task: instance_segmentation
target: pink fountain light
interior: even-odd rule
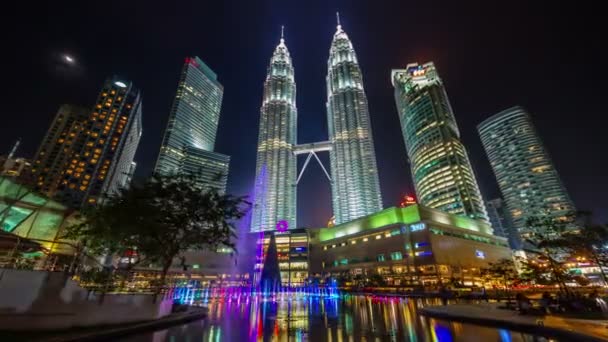
[[[287,221],[285,220],[281,220],[277,222],[276,227],[277,231],[282,233],[287,231],[289,226]]]

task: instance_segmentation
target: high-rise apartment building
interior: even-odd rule
[[[574,212],[575,208],[567,193],[551,160],[538,134],[528,113],[522,107],[511,107],[487,119],[477,126],[485,150],[497,180],[515,229],[524,237],[529,231],[526,222],[530,216],[549,216],[560,221],[568,221],[567,214]]]
[[[79,107],[68,105],[62,106],[35,156],[32,172],[37,182],[37,189],[46,194],[71,207],[77,208],[87,204],[95,204],[106,194],[114,192],[122,185],[132,163],[142,132],[141,119],[142,109],[140,92],[130,83],[111,76],[106,80],[92,110],[86,110]]]
[[[230,157],[214,151],[215,142],[223,95],[223,86],[218,82],[216,74],[198,57],[187,57],[184,63],[159,154],[155,168],[155,172],[163,175],[188,174],[196,176],[200,186],[225,193]]]
[[[263,102],[261,107],[256,166],[256,179],[251,231],[258,231],[275,230],[278,221],[286,221],[289,228],[296,228],[296,157],[293,152],[297,139],[297,124],[296,87],[294,77],[294,69],[291,58],[283,36],[280,40],[271,58],[264,86]]]
[[[33,161],[32,173],[35,177],[36,185],[35,190],[44,194],[50,197],[54,197],[63,181],[65,171],[71,160],[75,150],[79,150],[79,138],[84,130],[85,123],[91,111],[89,108],[68,104],[64,104],[59,109],[50,127],[41,143]]]
[[[391,77],[402,130],[418,200],[423,205],[449,213],[488,221],[485,206],[465,148],[460,139],[460,133],[444,86],[433,63],[429,62],[422,65],[416,63],[408,64],[405,69],[393,70]]]
[[[331,147],[330,155],[332,186],[332,198],[335,220],[336,224],[344,223],[382,210],[382,202],[367,99],[364,89],[362,75],[354,48],[349,38],[339,22],[331,44],[328,62],[328,73],[326,78],[327,88],[327,113],[329,136]]]

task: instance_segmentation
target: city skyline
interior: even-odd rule
[[[514,105],[522,104],[535,113],[534,119],[561,175],[577,206],[582,209],[594,209],[602,220],[606,219],[603,183],[599,173],[603,164],[591,155],[601,147],[596,143],[599,111],[592,103],[582,103],[581,93],[574,92],[567,79],[575,77],[567,71],[552,80],[542,55],[532,49],[526,50],[536,58],[515,59],[517,67],[504,64],[512,55],[496,57],[475,68],[475,63],[465,60],[463,56],[474,56],[476,52],[458,53],[452,48],[421,44],[424,39],[414,37],[410,47],[374,49],[383,46],[380,42],[406,37],[401,29],[392,34],[379,27],[373,30],[361,20],[363,9],[356,7],[343,15],[343,21],[347,21],[354,32],[350,33],[359,56],[365,66],[363,70],[370,106],[371,119],[375,134],[379,173],[386,206],[394,205],[404,193],[413,191],[406,163],[400,135],[393,127],[397,122],[389,84],[386,80],[388,68],[402,65],[409,60],[435,60],[449,89],[465,142],[471,156],[473,167],[478,173],[484,198],[495,198],[498,190],[475,133],[475,126],[493,113]],[[227,100],[231,104],[222,115],[227,117],[219,126],[218,151],[228,154],[241,149],[239,164],[232,166],[237,173],[229,186],[232,193],[247,193],[253,188],[255,149],[256,132],[248,133],[258,120],[260,86],[266,64],[260,62],[260,56],[269,50],[271,25],[274,32],[285,21],[298,53],[292,51],[300,91],[300,115],[310,118],[300,128],[301,143],[319,141],[325,138],[323,103],[317,95],[324,92],[318,81],[320,76],[308,76],[306,70],[322,69],[327,57],[325,48],[309,51],[315,45],[326,46],[328,29],[335,25],[333,10],[320,8],[314,14],[314,18],[323,18],[319,29],[305,30],[304,21],[286,9],[287,15],[272,14],[272,19],[263,29],[244,34],[246,38],[233,37],[233,41],[211,41],[208,47],[195,47],[196,53],[215,66],[223,80],[226,74]],[[23,137],[23,146],[16,155],[31,157],[54,113],[50,108],[65,102],[86,105],[91,102],[90,95],[81,95],[100,81],[102,73],[133,73],[136,77],[128,77],[154,99],[154,105],[147,100],[143,123],[146,133],[137,157],[139,177],[151,171],[152,157],[158,150],[164,125],[178,74],[176,67],[196,44],[182,44],[168,55],[160,56],[144,69],[135,65],[132,58],[119,53],[105,61],[100,58],[95,63],[94,46],[86,47],[82,36],[67,34],[69,42],[62,47],[58,40],[62,33],[53,31],[56,45],[52,49],[70,52],[86,67],[84,79],[71,71],[67,75],[57,76],[54,69],[45,75],[45,65],[33,64],[43,71],[38,75],[43,85],[56,84],[69,98],[61,98],[52,90],[29,94],[38,104],[20,103],[25,108],[11,107],[6,109],[16,115],[7,117],[0,142],[0,149],[8,151],[17,137]],[[299,197],[306,218],[320,206],[331,209],[326,182],[322,175],[311,175],[320,170],[311,170],[304,176]],[[255,47],[254,57],[238,66],[228,52],[221,52],[228,57],[226,62],[221,62],[221,54],[211,51],[225,45],[234,45],[234,51],[245,51],[249,40]],[[589,140],[577,142],[581,149],[561,140],[567,134],[576,135],[589,132]],[[150,80],[141,72],[160,67],[162,71]],[[583,124],[569,117],[580,113],[590,121]],[[21,119],[28,111],[32,113],[32,124],[25,125]],[[311,222],[324,223],[327,219],[321,211]],[[518,37],[521,33],[515,32],[512,36],[499,30],[499,38]],[[489,48],[498,51],[507,51],[509,40],[500,49],[491,44]],[[557,36],[536,27],[536,35]],[[367,30],[383,37],[377,42],[372,40]],[[370,16],[377,21],[379,14],[370,8]],[[583,169],[574,164],[580,161],[589,168]],[[600,185],[589,187],[588,181]],[[557,56],[561,62],[569,58]],[[557,90],[557,82],[565,90]],[[532,74],[523,70],[536,70]]]

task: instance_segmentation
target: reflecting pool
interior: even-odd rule
[[[280,300],[265,299],[258,297],[240,296],[236,298],[214,298],[201,305],[207,306],[209,310],[208,318],[163,330],[136,335],[120,340],[125,342],[170,341],[310,341],[318,342],[325,341],[444,341],[548,341],[541,337],[499,329],[426,318],[418,314],[417,309],[425,305],[440,305],[437,301],[426,299],[412,299],[365,296],[343,296],[339,298],[316,298],[289,300]]]

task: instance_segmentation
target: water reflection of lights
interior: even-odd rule
[[[404,323],[403,327],[406,327],[407,331],[407,337],[408,337],[410,341],[415,341],[416,335],[414,321],[412,318],[413,317],[412,310],[413,301],[406,300],[405,305],[402,305],[402,315]]]
[[[452,333],[451,332],[450,327],[437,322],[436,320],[432,319],[431,320],[431,327],[432,327],[431,331],[432,341],[435,342],[449,342],[453,341]]]
[[[166,339],[161,337],[161,340],[171,341],[172,337],[189,336],[191,339],[173,339],[177,340],[199,340],[202,332],[202,341],[314,341],[382,341],[386,340],[399,341],[466,341],[470,340],[510,342],[512,337],[514,341],[522,341],[522,334],[513,335],[510,331],[488,328],[424,318],[417,313],[418,306],[434,302],[421,299],[412,299],[371,296],[342,296],[338,298],[316,297],[300,297],[281,300],[281,296],[267,297],[244,295],[239,298],[232,294],[224,296],[209,296],[205,305],[209,310],[208,318],[196,324],[198,335],[191,330],[186,331],[185,327],[179,332],[169,332]]]
[[[211,300],[217,300],[231,302],[249,301],[253,298],[261,298],[267,301],[281,301],[300,300],[312,298],[339,298],[341,295],[336,288],[283,288],[278,291],[262,291],[255,289],[244,287],[231,287],[227,288],[209,287],[198,287],[190,285],[188,286],[178,287],[174,289],[173,297],[175,301],[181,304],[195,305],[208,303]]]
[[[512,340],[511,335],[509,331],[504,329],[500,329],[499,331],[500,339],[501,342],[511,342]]]

